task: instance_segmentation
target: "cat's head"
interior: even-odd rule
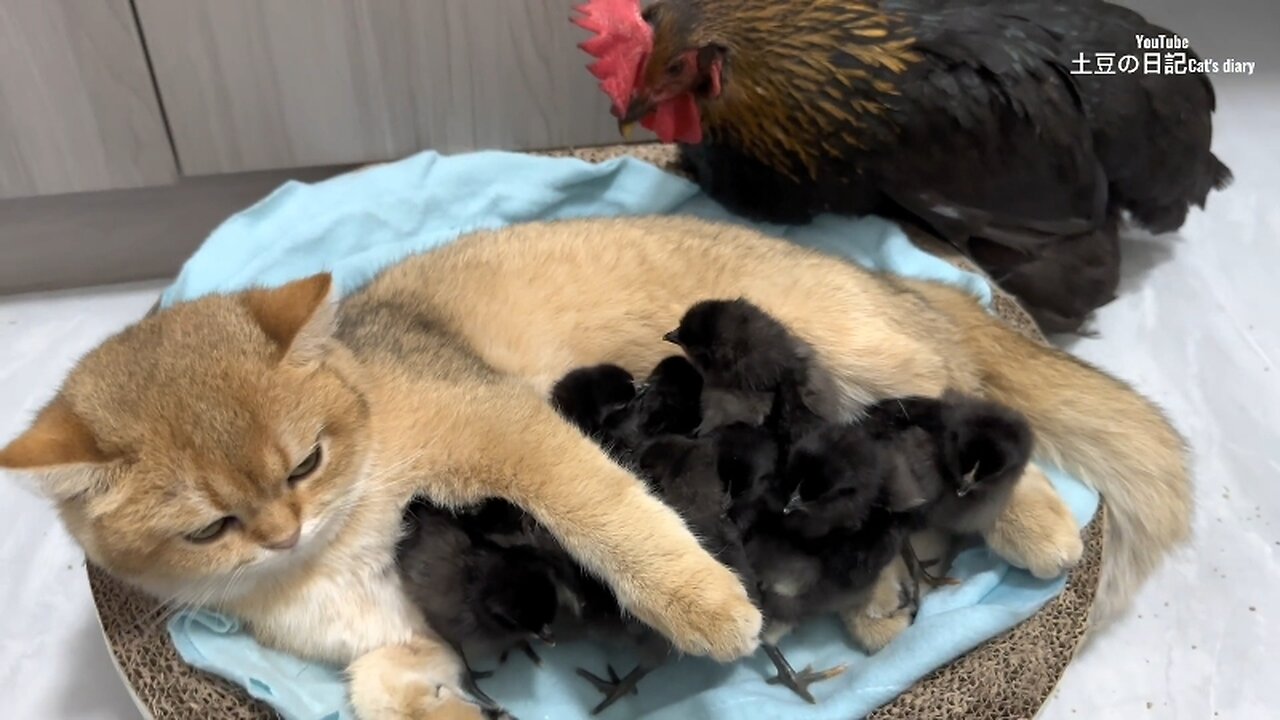
[[[352,373],[350,355],[331,339],[335,315],[329,275],[319,275],[279,287],[200,299],[164,310],[118,333],[82,358],[26,431],[0,450],[0,468],[29,474],[38,490],[55,502],[63,522],[94,563],[158,596],[194,603],[215,602],[292,568],[331,540],[357,501],[355,483],[364,467],[368,441],[368,409]]]

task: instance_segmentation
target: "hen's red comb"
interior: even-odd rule
[[[573,23],[592,33],[593,37],[579,44],[580,48],[596,59],[587,69],[600,81],[599,85],[612,102],[615,116],[621,117],[625,112],[643,67],[645,59],[652,49],[653,30],[642,17],[639,0],[589,0],[573,9],[582,15],[571,19]]]

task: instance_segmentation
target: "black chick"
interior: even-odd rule
[[[600,437],[607,419],[628,405],[637,396],[633,375],[617,365],[604,364],[595,366],[574,369],[561,378],[552,389],[549,399],[554,409],[590,437]]]
[[[923,490],[890,444],[882,441],[860,425],[829,425],[798,440],[786,462],[784,482],[769,490],[768,511],[759,515],[744,544],[759,581],[763,610],[770,623],[764,640],[774,644],[796,624],[809,617],[839,611],[862,604],[882,571],[898,556],[909,533],[923,526],[930,508],[942,495],[936,484],[932,494]]]
[[[754,602],[760,603],[757,580],[743,541],[743,529],[752,525],[758,504],[775,482],[777,449],[766,430],[736,422],[696,438],[665,436],[647,443],[637,455],[638,471],[649,480],[660,498],[679,513],[709,553],[740,576]],[[641,659],[634,671],[619,679],[611,668],[608,680],[580,670],[580,674],[607,695],[593,712],[599,712],[630,692],[634,692],[637,683],[661,664],[671,649],[657,634],[647,631],[640,643]],[[844,666],[816,672],[809,668],[797,673],[775,645],[767,642],[763,647],[779,673],[767,682],[786,686],[809,702],[816,702],[808,690],[809,684],[837,676],[845,670]],[[735,506],[734,497],[743,502]]]
[[[832,377],[819,367],[814,349],[792,333],[779,321],[747,300],[741,298],[733,300],[704,300],[687,309],[676,329],[666,334],[663,339],[679,346],[702,374],[705,382],[702,395],[703,420],[698,432],[705,433],[724,425],[739,422],[757,426],[762,424],[774,406],[776,392],[783,382],[795,384],[805,406],[824,420],[835,421],[840,414],[838,387]]]
[[[523,647],[535,662],[539,659],[528,644],[530,640],[554,643],[552,630],[561,600],[556,581],[558,566],[535,547],[515,543],[505,546],[489,541],[482,532],[466,526],[469,518],[423,501],[415,501],[406,512],[409,529],[399,549],[397,561],[406,592],[435,631],[458,651],[466,664],[468,655],[501,653],[504,660],[508,650]],[[496,706],[474,682],[485,674],[475,672],[467,662],[469,691],[491,708]]]
[[[736,422],[716,432],[718,447],[718,470],[723,490],[729,498],[728,518],[741,530],[751,528],[760,512],[770,512],[769,501],[780,480],[778,472],[780,446],[773,432],[764,427],[756,427]],[[780,512],[784,504],[778,503],[771,511]]]
[[[1028,420],[1015,410],[992,402],[950,391],[938,399],[915,397],[884,401],[869,408],[866,422],[872,434],[898,443],[904,455],[913,459],[915,481],[920,484],[941,483],[942,497],[930,513],[930,525],[957,532],[976,532],[991,525],[1006,504],[1014,486],[1030,461],[1034,445],[1034,435]]]
[[[1031,428],[1023,416],[1003,406],[949,391],[941,398],[909,397],[886,400],[869,407],[860,428],[892,457],[897,466],[893,489],[898,503],[927,502],[928,509],[920,517],[925,527],[953,532],[974,533],[991,526],[1008,501],[1012,489],[1029,460],[1033,443]],[[902,553],[918,584],[921,579],[934,585],[953,584],[951,579],[935,577],[917,557],[910,539],[903,542]],[[798,495],[792,502],[803,502]]]
[[[664,435],[691,436],[702,421],[700,401],[704,383],[703,375],[683,356],[671,356],[661,361],[640,386],[633,400],[624,410],[612,414],[604,425],[603,434],[613,446],[624,448],[628,453],[635,453],[647,440]]]

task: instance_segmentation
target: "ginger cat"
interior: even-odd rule
[[[456,506],[500,496],[528,510],[613,589],[626,607],[686,651],[729,660],[755,651],[761,620],[735,576],[702,551],[679,517],[649,495],[641,482],[555,414],[544,400],[553,382],[573,367],[614,362],[639,375],[671,352],[661,338],[698,299],[745,297],[784,322],[812,346],[838,381],[841,405],[850,418],[875,399],[956,389],[981,394],[1025,412],[1038,434],[1037,454],[1099,488],[1111,509],[1108,551],[1095,621],[1113,618],[1165,553],[1189,533],[1192,500],[1183,441],[1155,407],[1118,380],[1010,331],[961,291],[940,285],[878,277],[854,265],[734,226],[676,217],[543,222],[479,233],[399,263],[337,305],[327,276],[179,304],[125,329],[83,358],[28,430],[0,451],[0,467],[30,472],[92,561],[162,599],[211,607],[239,616],[261,642],[302,656],[348,665],[352,705],[361,719],[479,717],[461,693],[461,663],[409,606],[393,567],[402,508],[415,493]],[[983,534],[996,553],[1042,577],[1058,575],[1083,551],[1077,526],[1044,475],[1033,466],[1018,484],[1008,508]],[[906,626],[891,567],[866,608],[848,613],[846,624],[857,640],[874,650]]]

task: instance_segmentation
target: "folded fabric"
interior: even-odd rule
[[[329,270],[343,294],[362,286],[383,268],[411,254],[437,247],[471,231],[542,219],[655,214],[686,214],[741,223],[690,183],[649,164],[626,157],[599,164],[495,151],[449,156],[425,152],[398,162],[374,167],[315,184],[287,183],[262,201],[225,221],[191,258],[161,300],[166,304],[258,285],[272,285]],[[643,682],[639,694],[625,698],[609,711],[610,716],[661,718],[855,718],[889,701],[928,673],[1031,616],[1064,588],[1065,579],[1040,580],[1013,568],[980,546],[958,555],[951,574],[963,582],[934,591],[924,599],[916,623],[886,649],[870,658],[854,649],[836,620],[825,618],[806,623],[780,645],[796,667],[847,664],[847,673],[811,688],[820,704],[808,705],[785,689],[763,682],[773,671],[763,654],[726,666],[698,658],[674,659]],[[259,646],[234,620],[206,611],[184,611],[172,617],[167,628],[181,656],[190,664],[231,680],[274,707],[286,720],[335,720],[353,717],[345,697],[340,669],[303,661]],[[581,641],[540,650],[544,665],[537,669],[517,654],[484,683],[485,690],[519,718],[586,718],[600,696],[573,673],[577,666],[602,672],[606,662],[625,672],[635,662],[625,648]],[[871,269],[960,285],[990,306],[992,290],[985,281],[916,248],[896,226],[878,218],[853,219],[824,216],[806,226],[755,226],[764,232],[852,260]],[[1093,517],[1098,495],[1061,472],[1049,474],[1082,526]]]

